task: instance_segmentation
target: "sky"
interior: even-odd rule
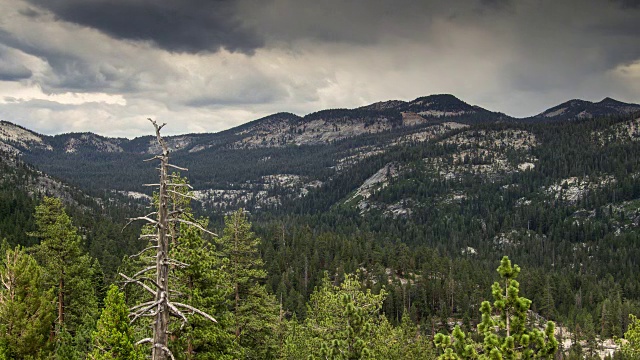
[[[406,100],[433,94],[450,93],[468,103],[517,117],[531,116],[571,98],[598,101],[606,97],[640,104],[640,0],[170,0],[0,0],[0,119],[10,121],[44,134],[91,131],[105,136],[132,137],[153,133],[147,118],[167,123],[165,134],[218,132],[283,110],[302,115],[329,108],[353,108],[380,101]]]

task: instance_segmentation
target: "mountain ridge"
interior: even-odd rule
[[[573,99],[550,108],[530,118],[533,119],[575,120],[614,115],[625,115],[640,111],[640,105],[636,104],[622,102],[606,96],[604,99],[598,102],[594,102],[578,99]]]
[[[301,116],[286,112],[275,113],[219,132],[186,134],[169,136],[165,138],[174,151],[186,150],[190,152],[198,152],[212,147],[245,148],[261,148],[325,144],[351,137],[403,128],[426,126],[447,121],[465,124],[500,122],[570,121],[596,117],[629,114],[640,110],[640,105],[622,102],[609,97],[597,102],[575,99],[561,103],[531,117],[517,118],[467,103],[451,94],[435,94],[416,98],[411,101],[394,100],[382,101],[351,109],[324,109]],[[43,135],[3,119],[0,123],[0,147],[18,153],[31,150],[76,152],[80,150],[92,148],[104,152],[132,152],[150,154],[157,150],[152,136],[142,136],[131,139],[109,137],[87,132]]]

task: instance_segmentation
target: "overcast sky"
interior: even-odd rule
[[[103,135],[131,137],[152,133],[147,116],[167,123],[166,134],[220,131],[282,110],[302,115],[328,108],[352,108],[383,100],[409,100],[431,94],[450,93],[471,104],[519,117],[533,115],[574,97],[597,102],[608,95],[622,101],[640,103],[640,0],[392,0],[0,0],[0,118],[46,134],[92,131]]]

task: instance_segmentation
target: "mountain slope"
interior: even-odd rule
[[[640,112],[640,105],[624,103],[607,97],[599,102],[593,102],[581,100],[571,100],[548,109],[532,118],[536,119],[569,120],[574,120],[599,117],[631,114],[635,112]]]
[[[417,98],[409,102],[395,100],[373,104],[359,108],[322,110],[302,117],[288,113],[277,113],[219,133],[170,136],[166,139],[176,162],[190,169],[192,185],[207,199],[215,194],[221,200],[207,200],[211,206],[227,210],[238,206],[272,208],[280,206],[289,199],[297,199],[304,193],[345,174],[351,174],[351,180],[361,178],[352,174],[360,165],[395,157],[402,148],[419,149],[428,146],[458,147],[457,141],[467,141],[464,136],[446,138],[464,132],[478,132],[471,143],[459,153],[439,158],[448,165],[439,168],[457,178],[456,172],[462,165],[469,166],[489,177],[496,177],[495,168],[510,172],[519,172],[521,167],[535,166],[535,154],[526,155],[503,144],[499,146],[478,145],[494,132],[479,132],[477,126],[517,126],[512,131],[498,131],[501,138],[520,136],[517,119],[468,104],[452,95],[442,94]],[[22,155],[24,159],[48,173],[86,189],[142,192],[149,191],[141,185],[154,181],[153,165],[143,160],[158,152],[154,137],[147,136],[131,139],[108,138],[89,133],[75,133],[52,136],[44,136],[3,121],[0,125],[0,147]],[[598,103],[574,100],[543,112],[547,120],[576,119],[583,113],[609,115],[629,112],[640,107],[608,98]],[[388,163],[387,161],[370,171],[369,177]],[[619,135],[625,131],[633,135],[635,130],[613,129]],[[283,179],[296,179],[293,183],[289,182],[282,183]],[[362,184],[353,184],[352,191]],[[602,132],[601,137],[613,137]]]

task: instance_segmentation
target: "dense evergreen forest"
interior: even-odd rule
[[[451,359],[490,356],[493,347],[506,359],[527,349],[540,358],[599,359],[606,339],[629,338],[610,358],[636,359],[640,287],[638,279],[640,252],[640,153],[636,115],[551,123],[481,123],[437,135],[428,141],[397,142],[341,171],[335,171],[335,154],[391,142],[408,131],[397,129],[334,142],[329,145],[255,149],[218,149],[217,155],[176,153],[173,162],[190,168],[186,180],[198,186],[235,183],[279,172],[312,177],[324,183],[302,196],[287,196],[289,189],[275,187],[269,191],[283,195],[279,205],[260,207],[252,199],[233,204],[250,210],[213,209],[195,201],[185,205],[191,217],[218,235],[213,236],[199,230],[180,228],[172,252],[189,267],[174,267],[175,296],[201,308],[218,320],[215,324],[194,314],[184,326],[175,320],[170,336],[170,349],[176,358],[193,359]],[[130,164],[122,168],[113,165],[119,155],[76,155],[77,161],[92,163],[80,173],[67,164],[74,154],[56,154],[49,166],[66,169],[54,175],[82,186],[86,193],[69,186],[63,193],[34,186],[43,175],[12,155],[3,153],[0,186],[0,238],[2,245],[0,317],[0,358],[142,358],[150,352],[136,342],[149,336],[148,318],[130,324],[127,311],[143,297],[142,290],[124,283],[118,273],[133,274],[143,267],[133,256],[149,245],[137,235],[150,231],[136,222],[127,226],[127,219],[148,213],[150,206],[106,190],[110,180],[101,176],[110,172],[123,189],[140,189],[144,182],[154,182],[153,166]],[[385,167],[387,182],[362,196],[361,184]],[[147,174],[130,187],[131,177],[117,171]],[[389,209],[400,204],[403,211],[394,215]],[[78,178],[96,179],[90,187]],[[513,311],[504,318],[494,317],[504,311]],[[499,322],[506,318],[514,319],[510,326]]]

